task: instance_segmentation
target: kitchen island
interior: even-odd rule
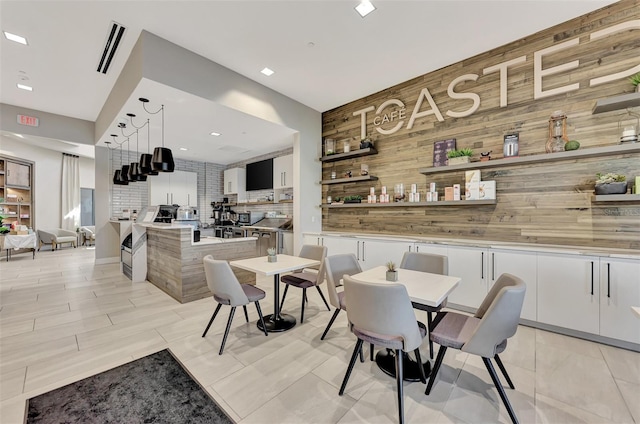
[[[146,227],[147,243],[147,280],[180,302],[185,303],[211,296],[211,292],[208,288],[203,265],[203,258],[207,255],[212,255],[215,259],[232,260],[255,257],[257,246],[255,237],[250,237],[227,239],[211,237],[202,238],[199,242],[193,242],[193,230],[190,226],[176,225],[152,225]],[[255,284],[255,274],[241,269],[233,269],[236,276],[241,283]]]

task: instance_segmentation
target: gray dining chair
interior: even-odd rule
[[[211,255],[207,255],[203,259],[205,274],[208,286],[213,295],[214,299],[218,304],[202,336],[205,337],[220,309],[222,305],[230,305],[231,309],[219,353],[220,356],[223,352],[235,311],[237,306],[243,306],[245,316],[247,323],[249,320],[246,305],[252,302],[255,304],[265,336],[268,335],[264,321],[259,301],[265,297],[264,291],[250,284],[240,284],[227,261],[223,260],[215,260]]]
[[[320,261],[321,265],[317,267],[298,271],[281,277],[281,282],[285,283],[285,287],[280,306],[281,311],[290,285],[303,289],[300,321],[302,324],[304,317],[305,302],[307,302],[307,289],[312,287],[316,288],[328,310],[330,310],[329,306],[319,286],[324,280],[322,267],[322,263],[327,253],[327,247],[316,245],[303,245],[300,252],[299,257]],[[315,268],[316,272],[310,271]]]
[[[446,256],[420,252],[405,252],[399,268],[436,274],[448,275],[448,259]],[[433,318],[432,314],[438,312],[447,305],[447,298],[442,303],[436,307],[414,303],[414,308],[427,312],[427,329],[432,328]],[[430,358],[433,359],[433,343],[429,338],[429,348]]]
[[[346,275],[343,278],[348,303],[347,316],[353,333],[358,339],[338,395],[343,395],[358,354],[362,352],[362,344],[366,342],[395,351],[396,377],[399,422],[404,424],[403,379],[403,352],[414,352],[418,364],[422,363],[419,348],[427,333],[425,325],[417,321],[410,298],[405,287],[401,284],[381,284],[361,282]],[[426,378],[423,366],[419,368],[422,382],[426,384]]]
[[[516,333],[519,321],[526,290],[525,284],[523,280],[513,275],[504,273],[497,280],[485,298],[474,316],[469,316],[452,312],[446,312],[441,320],[435,325],[430,334],[430,339],[440,345],[438,353],[425,393],[429,395],[446,352],[448,348],[454,348],[470,354],[481,356],[485,365],[513,423],[517,424],[518,420],[492,364],[491,358],[494,358],[511,389],[516,389],[498,355],[506,349],[508,339]]]
[[[339,286],[344,275],[353,275],[362,272],[359,262],[354,254],[339,254],[337,255],[327,256],[323,262],[324,273],[327,283],[326,285],[330,302],[336,309],[322,335],[320,340],[324,339],[341,310],[346,310],[347,308],[344,290],[338,293],[337,287]]]

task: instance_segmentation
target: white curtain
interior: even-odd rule
[[[80,192],[79,157],[63,153],[62,172],[62,185],[61,218],[62,216],[61,228],[74,231],[80,226],[80,205],[81,207]]]

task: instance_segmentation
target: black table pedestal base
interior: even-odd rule
[[[274,314],[270,314],[265,316],[264,317],[265,324],[267,332],[280,332],[285,331],[290,329],[296,325],[296,320],[293,316],[286,314],[280,314],[278,318],[274,320]],[[256,326],[262,331],[262,325],[259,319]]]
[[[395,359],[395,352],[391,350],[383,349],[376,354],[376,363],[383,372],[395,378],[396,374]],[[411,357],[407,353],[403,352],[403,381],[420,381],[420,377],[419,364]],[[427,361],[426,363],[422,364],[427,378],[429,377],[431,367],[430,362]]]

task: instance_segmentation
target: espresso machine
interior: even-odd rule
[[[218,202],[212,202],[211,204],[213,208],[212,218],[214,219],[214,225],[218,226],[227,225],[234,225],[233,216],[235,216],[235,212],[231,210],[230,206],[226,204]]]

